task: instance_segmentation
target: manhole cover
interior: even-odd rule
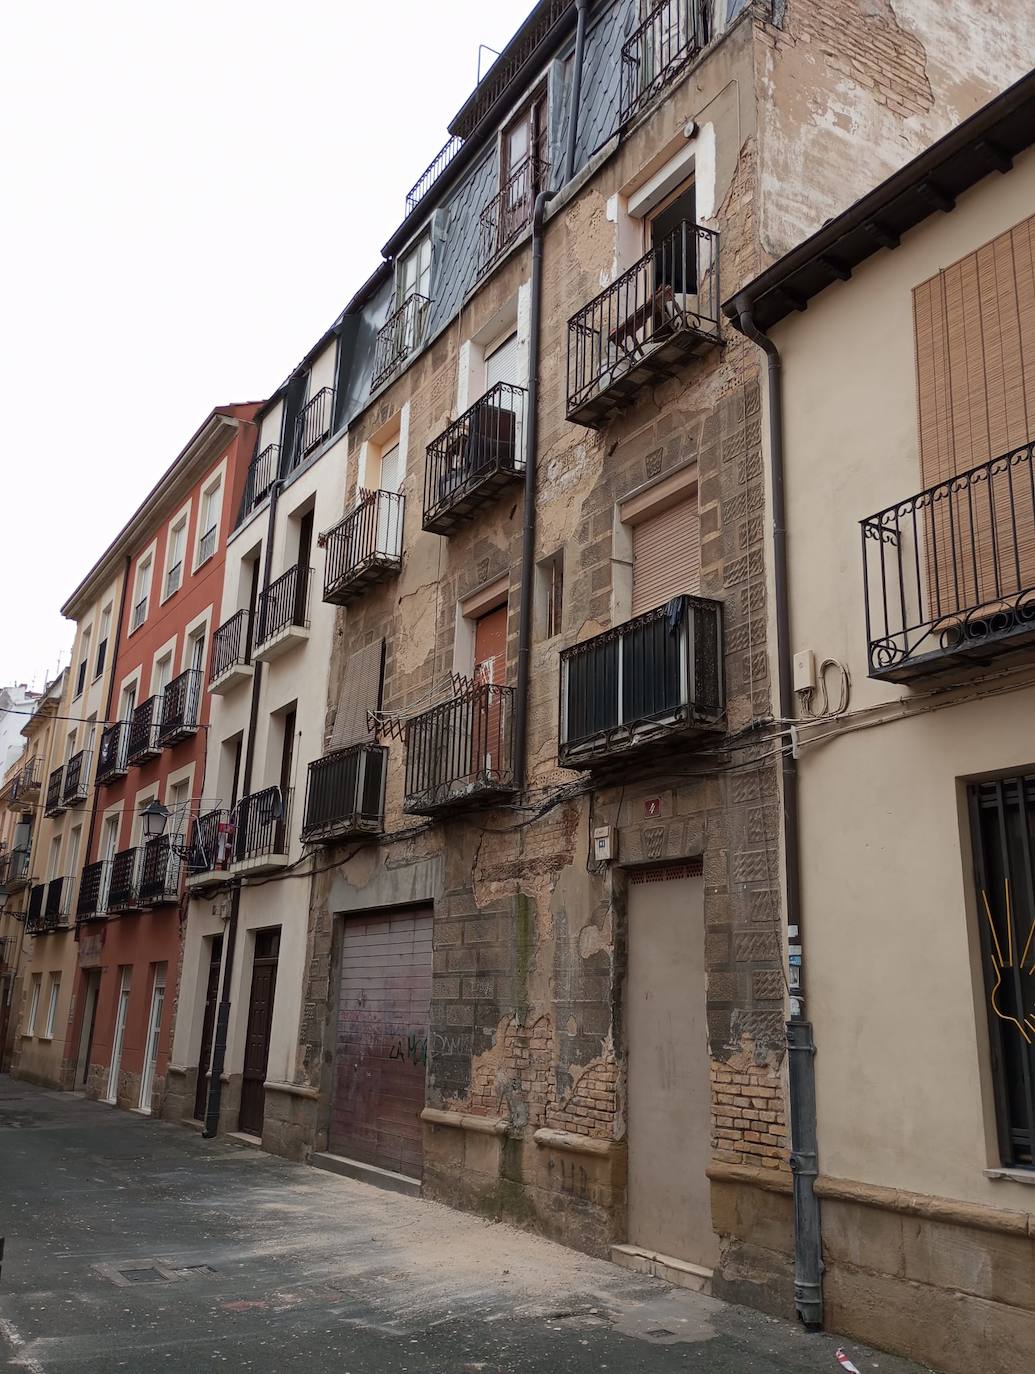
[[[167,1281],[169,1276],[160,1272],[155,1266],[143,1266],[120,1269],[118,1274],[130,1283],[145,1283]]]
[[[183,1277],[180,1273],[154,1260],[144,1260],[133,1262],[124,1262],[117,1264],[103,1264],[95,1266],[95,1272],[117,1286],[125,1286],[167,1282]]]

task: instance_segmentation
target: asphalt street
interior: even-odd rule
[[[0,1355],[8,1368],[36,1374],[227,1370],[337,1374],[497,1374],[702,1371],[706,1374],[842,1374],[834,1353],[840,1341],[621,1270],[513,1229],[291,1163],[225,1139],[206,1142],[190,1130],[13,1081],[0,1076],[0,1232],[6,1241],[0,1285]],[[852,1344],[846,1349],[862,1374],[918,1374],[917,1367]]]

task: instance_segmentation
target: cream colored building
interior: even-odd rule
[[[800,974],[814,1032],[827,1325],[958,1374],[999,1374],[1030,1367],[1035,1344],[1035,212],[1035,73],[1017,84],[764,273],[726,305],[727,314],[768,334],[782,359],[791,662],[799,711],[789,743],[798,755],[801,811],[802,924],[789,938],[791,987]],[[785,1200],[775,1196],[744,1223],[746,1241],[769,1246]]]
[[[69,1043],[79,946],[75,936],[78,887],[96,821],[95,773],[101,732],[110,715],[111,673],[120,618],[124,560],[114,559],[99,567],[61,610],[77,624],[70,665],[61,678],[59,699],[53,699],[39,793],[25,912],[27,949],[22,976],[22,1002],[12,1059],[13,1075],[53,1087],[75,1087],[78,1046]]]

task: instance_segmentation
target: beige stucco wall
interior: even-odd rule
[[[1030,214],[1035,203],[1035,154],[1027,153],[1006,176],[988,176],[947,215],[936,215],[906,236],[899,250],[881,253],[773,331],[785,360],[792,648],[842,662],[852,676],[848,725],[896,718],[801,749],[801,785],[807,989],[816,1034],[821,1170],[828,1175],[1029,1211],[1035,1191],[1024,1183],[989,1179],[984,1172],[997,1164],[964,798],[966,779],[1029,768],[1035,763],[1035,672],[1015,666],[1013,678],[1032,686],[968,701],[1004,671],[1002,661],[955,676],[956,690],[928,698],[929,681],[910,688],[871,681],[867,669],[859,520],[920,490],[911,290],[920,282]],[[805,740],[832,727],[806,729]]]

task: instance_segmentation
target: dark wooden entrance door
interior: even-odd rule
[[[247,1026],[238,1128],[245,1133],[261,1136],[264,1116],[264,1084],[266,1076],[276,980],[280,931],[274,930],[256,932],[250,999]]]
[[[423,1131],[419,1115],[424,1106],[432,963],[432,915],[427,908],[407,908],[387,914],[347,919],[344,926],[334,1082],[329,1135],[329,1151],[418,1178],[422,1175]]]
[[[222,936],[216,936],[211,939],[210,956],[203,1019],[201,1046],[199,1058],[194,1114],[195,1119],[203,1120],[206,1112],[210,1083],[209,1072],[213,1037],[218,1001],[222,945]]]

